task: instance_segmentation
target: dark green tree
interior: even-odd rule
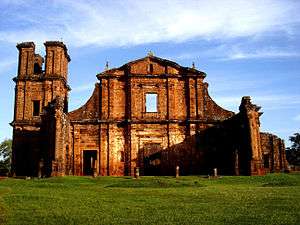
[[[5,175],[10,171],[12,150],[12,141],[11,139],[7,139],[3,141],[2,141],[0,145],[0,175]]]
[[[295,165],[300,166],[300,133],[294,133],[294,135],[289,137],[289,139],[292,143],[291,147],[287,148],[286,154],[287,160],[288,161],[290,165]]]

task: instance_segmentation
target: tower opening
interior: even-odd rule
[[[40,101],[38,100],[34,100],[33,103],[33,116],[39,116],[40,112]]]

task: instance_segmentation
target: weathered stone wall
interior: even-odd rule
[[[62,42],[46,42],[46,61],[45,72],[42,67],[44,60],[41,56],[35,53],[35,45],[31,42],[26,42],[17,45],[19,52],[19,60],[18,75],[13,79],[16,83],[15,92],[15,100],[14,121],[11,123],[14,129],[13,136],[13,173],[34,176],[41,175],[41,166],[49,168],[43,170],[45,175],[51,174],[51,170],[52,164],[55,164],[55,175],[62,175],[66,173],[66,166],[69,159],[69,137],[68,119],[66,115],[68,102],[68,91],[70,90],[67,84],[67,69],[70,59],[67,53],[67,49]],[[56,104],[59,99],[59,108],[47,111],[53,115],[45,115],[42,120],[43,108],[52,107],[51,104]],[[27,154],[27,162],[20,162],[21,158]],[[45,127],[44,121],[50,126]],[[48,142],[48,146],[43,143]]]
[[[182,141],[173,145],[166,149],[154,154],[150,157],[152,162],[159,160],[161,164],[155,169],[163,170],[163,172],[169,171],[170,174],[175,172],[175,167],[179,166],[182,174],[212,174],[213,168],[217,168],[220,174],[253,175],[262,175],[266,172],[263,166],[263,157],[261,149],[261,145],[259,131],[259,107],[251,103],[250,97],[243,97],[241,104],[239,113],[223,121],[213,124],[209,124],[205,128],[202,124],[202,129],[196,129],[196,133],[191,136],[185,136]],[[155,170],[152,165],[152,169]]]
[[[46,51],[46,59],[45,72],[45,76],[46,76],[50,77],[55,76],[63,78],[67,81],[68,69],[68,63],[70,59],[69,55],[68,55],[66,46],[61,42],[55,41],[47,41],[46,43],[45,41]]]
[[[181,143],[187,149],[193,148],[190,142],[184,142],[190,136],[232,116],[234,113],[223,109],[213,102],[208,93],[207,89],[208,85],[203,83],[204,73],[195,70],[192,74],[178,65],[168,61],[164,61],[158,58],[149,56],[141,60],[133,61],[119,68],[108,70],[97,76],[100,82],[95,87],[93,94],[84,106],[68,114],[73,128],[73,134],[75,158],[75,174],[82,175],[83,171],[83,156],[84,152],[92,149],[97,150],[98,160],[96,168],[98,175],[128,175],[133,173],[133,169],[137,166],[141,168],[141,174],[146,174],[150,172],[144,169],[144,158],[156,152],[163,151],[168,152],[174,146]],[[145,99],[147,93],[157,93],[157,112],[146,112]],[[169,174],[173,172],[173,163],[162,169],[160,173]],[[189,168],[186,173],[187,174],[197,170]],[[189,154],[186,166],[193,156]],[[193,161],[193,165],[188,166],[195,168],[197,163]],[[179,155],[185,155],[186,151],[182,150]]]
[[[33,74],[34,70],[34,60],[35,50],[35,46],[33,42],[23,42],[25,43],[21,43],[16,46],[18,48],[19,52],[19,57],[18,72],[18,76],[19,78],[23,78],[28,75]]]
[[[260,133],[260,134],[262,150],[262,155],[265,169],[270,172],[276,172],[287,171],[288,169],[288,164],[286,160],[285,148],[284,141],[275,135],[268,133],[262,133],[264,132]]]
[[[194,68],[183,67],[174,62],[149,55],[147,57],[130,62],[118,68],[108,69],[97,75],[98,82],[90,99],[80,108],[68,113],[68,93],[70,89],[67,83],[69,57],[66,46],[61,42],[46,42],[45,72],[42,70],[43,58],[34,52],[35,47],[32,42],[19,44],[19,65],[18,76],[14,79],[16,83],[15,116],[12,124],[14,128],[13,149],[13,171],[18,174],[35,176],[40,173],[41,167],[45,176],[61,176],[66,174],[83,175],[132,175],[135,167],[139,167],[141,175],[174,175],[176,166],[180,166],[181,174],[211,174],[213,168],[218,168],[220,174],[253,175],[261,175],[268,171],[280,171],[287,168],[283,141],[273,136],[260,133],[259,107],[251,103],[250,97],[243,97],[239,113],[235,114],[218,106],[208,94],[208,84],[203,81],[206,74]],[[146,97],[148,93],[157,94],[157,112],[146,112]],[[33,104],[36,100],[40,101],[40,113],[44,107],[42,115],[33,116]],[[269,161],[269,168],[263,163]],[[26,157],[26,164],[21,160]]]
[[[99,127],[98,125],[94,125],[90,124],[92,125],[74,125],[74,131],[75,135],[74,142],[74,154],[75,170],[75,174],[78,175],[83,175],[83,161],[81,160],[83,156],[83,152],[81,151],[82,149],[87,150],[97,150],[97,161],[101,158],[101,153],[99,150]],[[97,163],[96,166],[100,165]]]

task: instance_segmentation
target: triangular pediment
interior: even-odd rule
[[[185,67],[181,66],[177,63],[169,60],[157,57],[152,55],[148,55],[148,56],[129,62],[118,68],[107,69],[107,70],[97,75],[97,77],[101,76],[110,75],[114,75],[118,76],[123,75],[127,72],[133,75],[185,75],[189,74],[200,75],[205,77],[205,73],[198,70],[194,68]]]
[[[149,75],[154,74],[152,75],[172,74],[180,74],[181,70],[182,70],[181,66],[174,62],[160,58],[153,56],[148,56],[143,58],[130,62],[126,64],[130,67],[130,73],[134,75],[135,74],[140,75],[138,74],[145,75]]]

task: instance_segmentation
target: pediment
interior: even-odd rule
[[[171,61],[165,60],[157,57],[151,56],[150,56],[131,62],[128,63],[130,69],[130,73],[134,75],[134,74],[139,75],[150,75],[175,74],[180,74],[181,67],[176,63],[172,63]]]
[[[200,75],[205,77],[205,73],[201,72],[194,68],[184,67],[172,61],[150,55],[146,57],[142,58],[129,62],[118,68],[113,68],[105,71],[97,75],[97,77],[102,76],[107,76],[112,75],[119,76],[124,75],[126,71],[132,75],[167,75],[165,74],[172,75],[188,75],[186,74]]]

